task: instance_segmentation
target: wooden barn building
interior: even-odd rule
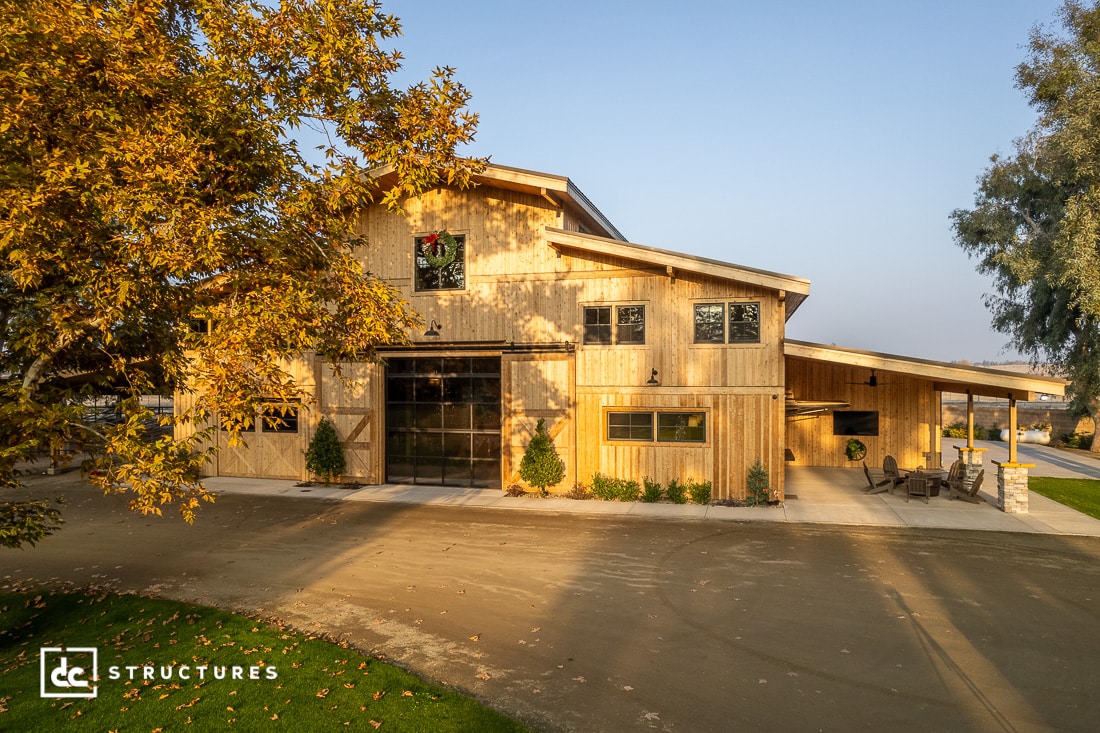
[[[856,466],[844,450],[854,435],[866,448],[865,461],[877,466],[888,453],[910,467],[938,458],[941,391],[1033,399],[1040,393],[1062,393],[1061,381],[788,340],[784,328],[810,295],[809,280],[628,242],[568,178],[490,164],[466,191],[443,187],[402,203],[404,216],[379,206],[366,213],[361,225],[372,244],[360,252],[364,268],[398,288],[427,324],[406,346],[382,350],[379,363],[345,364],[346,383],[334,378],[320,355],[303,358],[294,369],[314,397],[284,429],[250,432],[245,446],[222,446],[208,471],[213,475],[306,479],[304,452],[322,415],[333,421],[349,462],[345,478],[365,484],[404,483],[502,488],[519,483],[518,464],[540,418],[544,419],[566,468],[566,478],[552,490],[565,491],[599,473],[620,478],[712,481],[715,499],[744,497],[748,467],[760,459],[781,498],[785,465]]]

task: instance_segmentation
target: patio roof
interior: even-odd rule
[[[990,369],[979,367],[840,347],[787,339],[784,343],[784,356],[861,367],[887,372],[895,372],[932,382],[935,390],[1026,401],[1036,400],[1040,394],[1063,396],[1068,382],[1062,379]]]

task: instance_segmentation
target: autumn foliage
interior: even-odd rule
[[[188,521],[207,495],[196,477],[204,456],[205,432],[179,443],[154,431],[156,419],[139,399],[140,394],[184,388],[197,394],[194,410],[171,419],[221,423],[234,431],[258,412],[262,396],[289,404],[307,397],[285,368],[300,353],[316,349],[334,361],[369,358],[378,344],[400,342],[418,319],[392,288],[362,270],[352,251],[367,245],[355,232],[359,213],[374,200],[396,207],[400,198],[446,181],[463,184],[479,162],[459,159],[455,149],[472,139],[477,119],[464,109],[469,95],[446,67],[426,82],[401,89],[390,84],[401,56],[384,46],[400,33],[399,23],[372,0],[290,0],[279,5],[239,0],[0,0],[5,29],[0,42],[0,427],[0,483],[13,484],[18,463],[62,444],[92,452],[91,478],[104,489],[130,492],[135,510],[156,513],[175,503]],[[84,419],[84,404],[91,395],[120,393],[119,422],[96,426]],[[290,135],[305,127],[321,131],[326,142],[316,156],[306,156]],[[364,170],[384,166],[397,172],[397,187],[378,192]]]

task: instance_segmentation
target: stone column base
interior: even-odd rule
[[[1028,513],[1028,469],[1036,465],[993,461],[998,468],[997,478],[999,507],[1006,513]]]
[[[963,461],[964,467],[963,484],[968,491],[971,488],[977,476],[983,469],[984,453],[989,449],[983,448],[974,448],[972,449],[961,446],[957,448],[959,455],[959,459]]]

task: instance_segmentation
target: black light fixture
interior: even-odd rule
[[[650,378],[647,380],[646,385],[649,386],[657,386],[659,383],[657,379],[658,370],[652,369]]]
[[[442,325],[438,323],[435,319],[432,319],[430,323],[429,328],[424,334],[425,337],[438,337],[439,333],[437,329],[441,329]]]

